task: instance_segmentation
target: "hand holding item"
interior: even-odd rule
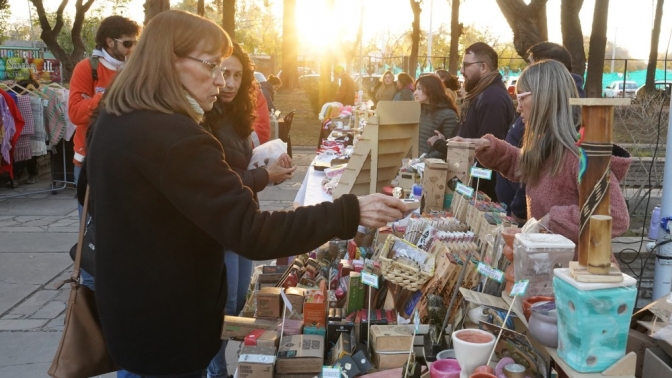
[[[435,142],[440,139],[445,141],[446,139],[444,135],[437,130],[434,130],[435,135],[431,137],[427,140],[427,142],[430,146],[434,145]]]
[[[490,147],[490,142],[488,139],[482,138],[469,138],[455,137],[450,139],[447,141],[453,142],[457,142],[470,143],[475,145],[476,146],[476,150],[475,151],[477,152],[485,150]]]
[[[378,193],[361,197],[359,197],[360,217],[360,225],[370,228],[376,228],[384,226],[388,223],[402,218],[402,214],[408,210],[406,204],[402,201],[393,197]]]
[[[297,166],[285,168],[282,164],[286,164],[286,161],[282,159],[282,155],[279,159],[275,159],[271,160],[269,164],[264,168],[267,170],[269,177],[269,181],[275,183],[280,183],[288,179],[292,178],[297,167]],[[291,159],[289,164],[291,165]]]
[[[290,156],[286,153],[282,153],[278,158],[282,167],[287,168],[291,168],[292,166],[292,160]]]

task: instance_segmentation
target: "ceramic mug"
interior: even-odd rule
[[[461,369],[459,363],[454,359],[442,359],[436,361],[431,364],[430,369],[430,378],[459,378]]]
[[[485,365],[493,349],[495,342],[495,336],[488,332],[476,329],[464,329],[453,332],[451,336],[456,357],[462,370],[460,376],[462,378],[468,378],[475,368],[482,365]]]

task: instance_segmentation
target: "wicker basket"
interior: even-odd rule
[[[435,256],[418,248],[410,242],[392,235],[387,238],[378,258],[381,264],[381,270],[385,279],[403,288],[413,291],[420,289],[434,274],[435,264]],[[417,266],[412,266],[393,259],[393,246],[398,242],[404,243],[418,252],[426,255],[426,259],[424,263],[424,269],[421,269]]]

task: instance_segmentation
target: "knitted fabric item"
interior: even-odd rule
[[[17,96],[17,106],[19,111],[24,119],[25,124],[13,152],[14,160],[16,162],[28,160],[32,158],[30,139],[31,135],[34,133],[34,125],[29,97],[25,95]]]
[[[67,125],[65,115],[67,111],[62,100],[59,92],[50,88],[46,88],[45,93],[48,97],[48,105],[45,111],[46,126],[48,133],[49,145],[54,146],[58,144],[64,136],[66,131]]]
[[[12,116],[7,103],[4,97],[0,96],[0,111],[4,128],[4,137],[0,146],[0,153],[4,161],[8,163],[11,162],[10,156],[11,146],[11,141],[16,131],[14,119]]]
[[[35,156],[41,156],[47,154],[47,144],[46,146],[47,135],[44,123],[44,109],[42,99],[34,96],[29,96],[31,111],[34,127],[34,132],[30,139],[32,155]]]
[[[64,136],[65,141],[70,141],[74,134],[76,130],[76,126],[71,122],[68,112],[67,111],[65,112],[66,128],[66,132]],[[67,88],[63,90],[62,98],[65,102],[65,109],[67,110],[68,108],[68,103],[70,96],[70,92]]]

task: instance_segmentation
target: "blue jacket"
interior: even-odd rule
[[[525,186],[515,182],[509,181],[497,172],[496,175],[496,190],[498,201],[507,205],[507,214],[513,214],[517,217],[523,219],[527,219],[527,206],[526,201]],[[525,126],[520,115],[510,127],[505,139],[510,144],[520,148],[522,144],[525,128]],[[583,86],[583,78],[577,74],[571,73],[574,80],[580,97],[585,99],[586,95]]]

